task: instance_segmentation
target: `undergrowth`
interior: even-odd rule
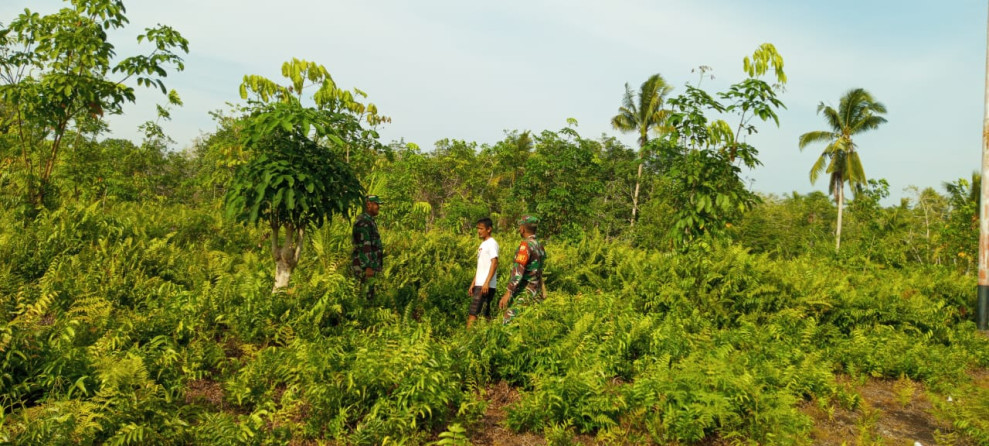
[[[281,444],[293,441],[334,440],[342,444],[463,444],[487,407],[478,390],[503,380],[518,389],[522,399],[507,408],[506,425],[513,430],[536,432],[561,445],[579,433],[606,443],[695,443],[716,438],[736,443],[806,444],[812,421],[797,408],[803,401],[855,410],[862,402],[837,376],[914,380],[954,400],[936,404],[937,414],[954,428],[952,434],[976,443],[989,441],[987,389],[972,382],[968,372],[989,368],[989,343],[972,324],[974,278],[936,267],[889,268],[855,257],[800,257],[785,261],[751,253],[739,246],[698,244],[681,253],[646,251],[596,237],[547,241],[549,298],[507,326],[481,320],[476,329],[464,330],[476,239],[468,235],[383,228],[387,255],[380,293],[372,303],[359,298],[347,273],[349,222],[338,220],[311,235],[289,290],[271,295],[270,261],[261,230],[229,224],[214,210],[165,205],[95,203],[42,214],[26,229],[9,213],[0,213],[5,230],[0,235],[0,302],[5,310],[0,331],[1,442],[17,444]],[[516,240],[510,234],[498,234],[503,259],[510,259]]]

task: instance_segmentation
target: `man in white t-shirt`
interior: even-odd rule
[[[479,315],[483,315],[489,320],[491,316],[491,302],[496,292],[498,257],[499,245],[491,235],[493,228],[493,221],[489,218],[483,218],[476,223],[477,233],[482,242],[478,248],[477,265],[476,272],[468,290],[471,297],[467,326],[469,328]]]

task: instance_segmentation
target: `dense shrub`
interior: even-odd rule
[[[477,238],[471,233],[383,229],[387,256],[378,295],[372,303],[360,297],[347,273],[350,223],[339,219],[311,234],[293,283],[285,292],[270,294],[271,274],[260,230],[226,224],[213,208],[108,202],[44,212],[24,230],[0,234],[0,286],[5,317],[0,328],[0,393],[4,409],[0,438],[15,444],[62,443],[274,443],[333,439],[345,444],[422,443],[438,438],[461,438],[485,410],[480,389],[503,380],[518,389],[522,399],[507,408],[507,426],[561,440],[579,432],[605,441],[695,443],[715,437],[762,443],[800,443],[810,429],[810,420],[796,408],[810,399],[825,407],[856,407],[859,399],[839,382],[839,376],[920,379],[933,391],[953,394],[985,392],[969,384],[966,371],[989,366],[989,344],[971,324],[973,277],[931,265],[891,268],[860,257],[802,256],[786,259],[717,243],[699,243],[680,253],[645,250],[588,233],[567,240],[547,239],[549,298],[506,326],[482,320],[474,330],[464,329]],[[937,407],[958,433],[977,440],[987,436],[982,402],[967,398],[959,404]],[[497,233],[504,259],[511,259],[518,240],[515,234]],[[0,213],[6,228],[18,224],[12,214]],[[503,284],[509,265],[504,262],[499,273]]]

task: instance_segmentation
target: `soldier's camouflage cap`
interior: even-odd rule
[[[523,215],[518,221],[518,225],[529,224],[538,224],[539,222],[539,218],[533,215]]]
[[[379,196],[375,195],[368,195],[366,199],[367,202],[371,202],[379,204],[383,204],[384,202]]]

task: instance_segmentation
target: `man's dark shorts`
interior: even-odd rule
[[[490,318],[491,314],[491,304],[496,291],[495,288],[489,288],[488,293],[482,293],[482,286],[474,286],[472,289],[472,297],[468,315],[477,317],[482,315],[487,318]]]

